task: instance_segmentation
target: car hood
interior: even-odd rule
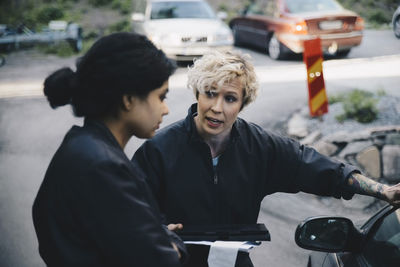
[[[230,30],[226,24],[221,21],[217,19],[162,19],[156,20],[147,21],[145,25],[145,30],[147,34],[169,34],[171,33],[181,35],[206,35],[219,33],[229,33]]]

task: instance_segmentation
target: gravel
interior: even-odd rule
[[[400,98],[388,95],[379,98],[379,101],[377,105],[378,111],[379,111],[377,119],[372,122],[368,123],[360,123],[354,120],[347,119],[342,123],[338,122],[335,117],[343,113],[342,103],[340,102],[329,105],[329,112],[323,116],[321,121],[317,118],[312,118],[307,121],[307,128],[310,133],[318,129],[323,135],[327,135],[337,131],[342,131],[353,132],[362,130],[369,128],[380,126],[395,125],[400,125]],[[308,108],[301,111],[303,112],[308,112]]]

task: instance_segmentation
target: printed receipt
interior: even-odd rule
[[[185,244],[208,245],[210,246],[210,249],[208,259],[208,263],[209,267],[234,267],[236,261],[237,255],[239,250],[247,252],[255,246],[257,246],[261,243],[250,242],[232,241],[217,241],[213,242],[205,241],[185,241]]]

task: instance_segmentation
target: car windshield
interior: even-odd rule
[[[186,1],[188,2],[180,1],[175,2],[171,1],[167,1],[163,2],[153,2],[151,12],[151,20],[161,19],[182,18],[197,18],[206,19],[215,18],[215,14],[211,8],[207,3],[200,1]]]
[[[342,10],[343,8],[340,4],[333,0],[287,0],[285,1],[286,5],[286,9],[291,13],[305,13],[309,12],[328,11],[335,11]]]

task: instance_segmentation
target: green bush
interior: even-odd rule
[[[96,7],[100,6],[104,6],[110,3],[110,1],[108,0],[89,0],[89,3],[94,6]]]
[[[335,104],[333,103],[343,102],[346,97],[346,94],[344,93],[338,93],[340,94],[330,95],[328,96],[328,100],[329,104]]]
[[[111,5],[112,9],[119,10],[120,13],[124,15],[131,13],[132,9],[132,2],[129,0],[114,0]]]
[[[108,34],[116,32],[130,32],[131,30],[131,25],[129,20],[125,19],[122,20],[113,24],[109,26],[106,32]]]
[[[377,115],[378,115],[378,111],[376,106],[378,99],[374,97],[374,94],[366,91],[356,89],[346,95],[342,101],[343,105],[344,113],[335,117],[340,123],[347,119],[353,119],[361,123],[367,123],[371,122],[376,119]]]
[[[368,21],[378,24],[390,23],[392,19],[393,18],[386,13],[381,10],[372,10],[368,15]]]
[[[62,9],[58,7],[54,6],[45,6],[36,11],[36,18],[37,22],[45,24],[47,24],[49,21],[54,20],[60,19],[64,17],[64,13]]]
[[[63,42],[59,42],[52,44],[41,44],[37,46],[38,50],[46,54],[53,54],[62,57],[69,57],[75,54],[77,54],[76,53],[71,45],[66,41],[61,41]]]

